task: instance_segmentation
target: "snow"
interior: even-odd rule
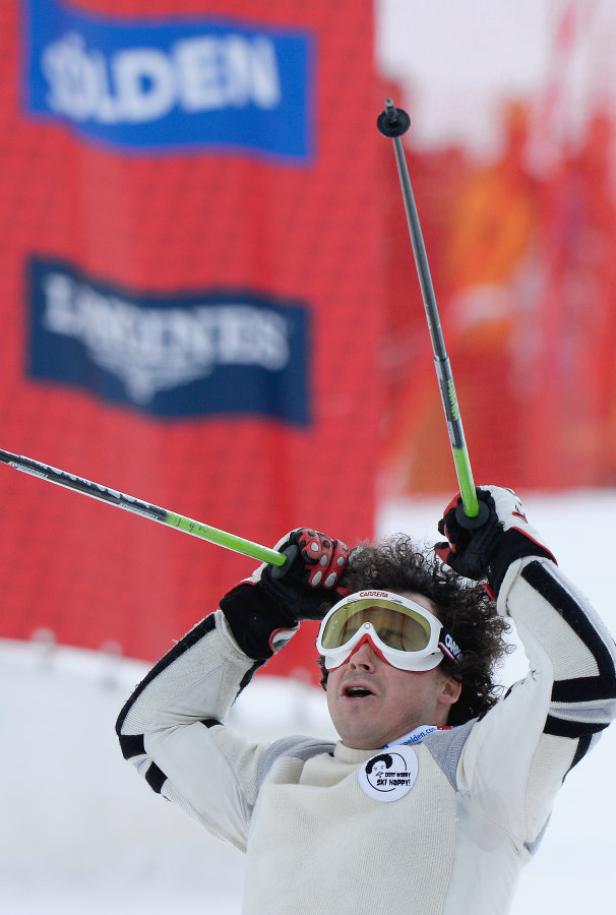
[[[18,915],[76,915],[80,913],[134,915],[180,911],[185,915],[228,915],[239,912],[244,859],[150,792],[120,755],[114,732],[115,717],[128,694],[147,668],[142,664],[114,656],[62,648],[43,641],[31,644],[0,641],[0,688],[6,698],[1,709],[3,810],[0,838],[0,911]],[[520,915],[556,908],[561,915],[577,915],[581,908],[603,907],[611,895],[611,865],[614,853],[612,793],[616,730],[607,730],[597,748],[570,774],[558,798],[544,844],[525,872],[511,913]],[[616,610],[612,596],[610,545],[600,530],[616,514],[616,490],[524,497],[529,515],[559,557],[561,568],[590,596],[613,633],[616,629]],[[233,708],[233,727],[262,740],[292,733],[332,736],[322,691],[298,683],[263,677],[257,678]],[[404,529],[431,543],[443,500],[383,506],[379,520],[381,534]],[[525,660],[518,648],[501,672],[502,683],[510,682],[525,670]]]

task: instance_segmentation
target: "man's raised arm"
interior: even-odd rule
[[[528,677],[513,686],[504,700],[498,703],[475,728],[460,777],[465,787],[485,793],[486,807],[497,794],[508,801],[500,806],[507,814],[514,839],[531,852],[547,823],[555,795],[568,771],[579,762],[616,715],[616,647],[611,636],[585,596],[562,573],[536,530],[529,523],[519,500],[513,491],[497,487],[482,487],[477,494],[490,507],[490,521],[480,529],[468,531],[460,522],[456,499],[449,505],[439,526],[449,543],[437,544],[437,554],[461,575],[477,580],[485,579],[496,599],[499,614],[513,618],[529,659]]]
[[[248,823],[256,799],[258,767],[266,747],[249,741],[228,730],[223,724],[231,706],[257,669],[296,633],[301,619],[319,618],[340,595],[337,589],[345,569],[349,551],[345,545],[313,530],[296,530],[285,536],[275,547],[289,556],[282,577],[271,566],[261,565],[252,576],[231,590],[220,602],[221,608],[197,624],[157,663],[136,688],[119,715],[116,728],[123,756],[131,761],[152,788],[196,818],[213,833],[244,850]]]

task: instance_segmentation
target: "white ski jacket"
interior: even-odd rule
[[[240,651],[220,610],[200,622],[153,669],[130,697],[117,722],[122,750],[154,790],[200,821],[211,832],[247,853],[244,911],[247,915],[375,915],[504,915],[509,909],[520,869],[536,850],[547,824],[556,794],[569,770],[580,761],[616,712],[615,643],[587,603],[549,559],[523,558],[511,564],[499,592],[498,613],[514,618],[531,664],[529,674],[483,717],[450,730],[434,731],[411,749],[417,768],[414,784],[397,801],[383,802],[377,791],[365,791],[366,763],[383,750],[354,750],[340,744],[294,736],[267,745],[251,742],[225,726],[224,720],[240,689],[249,681],[255,662]]]

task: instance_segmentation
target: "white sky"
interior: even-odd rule
[[[491,141],[490,122],[499,98],[504,94],[529,96],[543,83],[552,17],[556,4],[547,0],[376,0],[377,16],[377,57],[382,73],[402,83],[406,104],[412,105],[415,140],[429,145],[445,138],[464,139],[473,145],[483,145]]]
[[[559,98],[552,123],[545,125],[543,109],[539,109],[536,134],[540,138],[551,129],[575,143],[587,121],[597,109],[608,110],[616,117],[616,5],[613,0],[375,0],[377,15],[377,59],[382,72],[402,85],[403,103],[411,109],[414,144],[429,146],[452,140],[487,156],[498,152],[500,99],[515,97],[538,102],[548,83]],[[558,48],[554,38],[564,10],[572,10],[573,40],[566,49]]]

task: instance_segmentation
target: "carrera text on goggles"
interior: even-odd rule
[[[322,621],[317,641],[317,649],[323,658],[327,670],[332,670],[344,663],[364,641],[368,640],[376,651],[386,662],[399,669],[418,672],[431,670],[445,659],[455,668],[463,661],[461,649],[436,616],[416,602],[392,592],[376,590],[366,590],[349,595],[333,606]]]

